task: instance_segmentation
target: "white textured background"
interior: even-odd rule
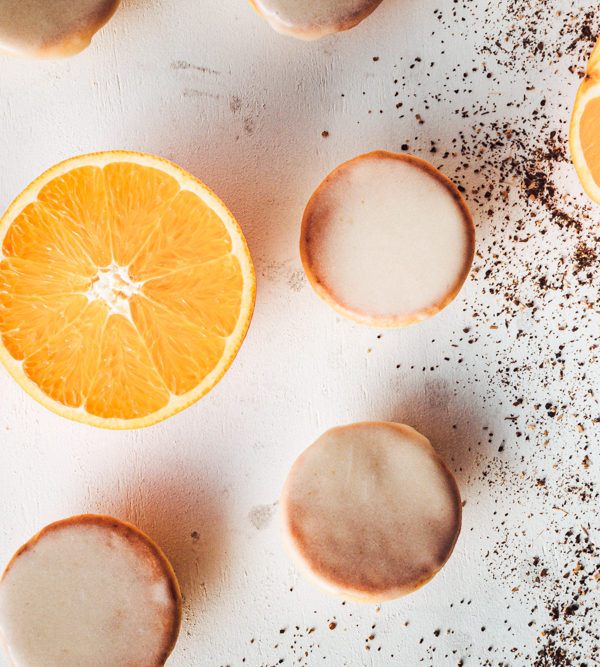
[[[136,432],[106,432],[61,420],[27,397],[4,371],[0,372],[0,570],[21,544],[50,521],[87,511],[110,514],[135,523],[161,545],[175,567],[185,600],[182,632],[169,666],[307,665],[600,665],[598,591],[597,446],[599,408],[593,392],[600,376],[595,351],[599,323],[597,267],[577,269],[578,250],[596,245],[600,210],[586,201],[564,153],[571,103],[596,31],[592,4],[558,0],[535,3],[476,0],[388,0],[357,29],[310,45],[274,34],[244,0],[211,3],[194,0],[124,0],[119,11],[86,52],[68,61],[37,63],[0,58],[0,209],[47,167],[74,154],[113,148],[152,152],[181,164],[213,188],[230,207],[246,234],[257,270],[258,293],[254,320],[236,362],[216,388],[196,405],[156,427]],[[348,605],[324,596],[300,579],[280,547],[276,518],[279,490],[295,457],[328,427],[368,419],[404,420],[427,435],[455,472],[465,500],[463,531],[452,559],[438,577],[412,596],[380,607]],[[436,165],[463,187],[479,228],[475,270],[457,300],[433,320],[403,331],[376,331],[341,320],[317,299],[303,277],[297,249],[301,211],[314,188],[339,162],[371,149],[401,150],[404,144]],[[534,199],[526,190],[531,174],[544,193]]]

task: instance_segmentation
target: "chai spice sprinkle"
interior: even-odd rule
[[[375,64],[368,55],[369,71],[377,70],[377,78],[366,79],[358,91],[338,90],[341,106],[352,96],[365,99],[354,119],[359,129],[384,127],[390,150],[409,152],[430,161],[458,186],[474,217],[477,228],[476,260],[445,336],[425,336],[423,362],[398,354],[388,369],[403,389],[409,376],[427,388],[429,405],[444,404],[442,429],[451,470],[457,475],[466,506],[462,538],[479,564],[472,588],[461,580],[454,597],[426,622],[415,597],[408,602],[411,614],[383,605],[374,641],[366,641],[372,632],[351,622],[354,605],[340,606],[337,630],[329,632],[330,616],[316,608],[307,627],[261,639],[261,651],[278,639],[286,662],[307,665],[325,663],[326,641],[359,639],[363,645],[402,665],[411,654],[416,664],[564,667],[592,667],[600,662],[600,530],[597,523],[600,408],[594,385],[600,373],[600,209],[585,196],[573,170],[568,151],[568,125],[575,94],[600,28],[600,14],[589,0],[579,7],[565,0],[517,1],[502,5],[500,18],[498,0],[459,1],[432,10],[437,25],[426,53],[387,55]],[[390,338],[374,333],[368,344],[374,359]],[[453,59],[459,41],[468,43],[472,58]],[[483,605],[475,595],[483,581],[490,597]],[[318,128],[333,126],[328,116]],[[274,653],[265,664],[278,664]]]
[[[489,2],[489,19],[478,4],[461,2],[433,11],[439,23],[440,58],[399,58],[389,75],[394,92],[384,113],[395,114],[397,147],[429,160],[458,185],[477,222],[477,253],[470,280],[463,292],[463,325],[450,333],[448,341],[426,340],[435,362],[419,366],[400,358],[393,360],[400,384],[406,373],[420,373],[428,387],[438,387],[452,409],[467,409],[470,425],[455,423],[457,452],[453,462],[472,512],[492,527],[481,543],[481,557],[491,578],[504,592],[503,637],[484,654],[469,641],[456,656],[462,662],[495,665],[576,666],[600,664],[600,640],[595,620],[600,617],[600,534],[591,519],[599,499],[596,447],[600,434],[600,406],[593,391],[600,358],[600,211],[584,194],[571,165],[568,147],[568,125],[575,93],[600,29],[600,15],[595,7],[581,8],[547,0],[533,4],[519,0],[504,7],[506,18],[498,23],[497,3]],[[461,39],[474,43],[473,61],[444,63]],[[513,628],[511,618],[518,607],[531,614],[527,628]],[[435,78],[440,92],[434,96],[413,80],[415,70],[422,79]],[[436,644],[423,640],[423,656],[436,662]],[[434,624],[428,632],[442,646]],[[454,383],[443,382],[450,373]]]

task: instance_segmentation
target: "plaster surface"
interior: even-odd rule
[[[23,543],[49,522],[82,512],[105,513],[133,522],[161,545],[177,572],[184,598],[183,628],[169,666],[366,665],[533,665],[552,649],[548,629],[574,665],[599,663],[598,558],[598,364],[599,324],[597,259],[587,268],[581,257],[594,256],[600,209],[586,199],[565,153],[571,105],[598,27],[594,3],[547,0],[533,5],[525,2],[387,0],[356,29],[309,44],[275,34],[244,0],[221,2],[126,0],[86,51],[70,60],[35,62],[0,57],[0,210],[46,168],[71,155],[113,148],[147,151],[175,161],[207,183],[229,206],[245,232],[259,277],[256,311],[246,340],[225,378],[198,404],[147,431],[107,432],[62,420],[33,401],[0,368],[0,569]],[[363,420],[395,420],[409,424],[427,436],[455,474],[464,500],[462,532],[451,560],[433,581],[409,597],[379,607],[344,604],[315,590],[299,576],[280,545],[276,505],[286,473],[298,454],[329,427]],[[303,275],[298,250],[301,217],[307,200],[325,176],[342,161],[375,149],[410,152],[429,160],[462,188],[478,229],[474,270],[456,300],[433,319],[403,330],[373,330],[339,318],[313,293]]]

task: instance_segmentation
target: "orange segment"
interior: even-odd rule
[[[195,194],[189,191],[183,191],[171,202],[151,240],[141,251],[129,268],[129,273],[133,280],[140,281],[191,265],[206,262],[231,253],[231,238],[223,222],[218,215]],[[186,220],[186,224],[182,225],[181,220]]]
[[[78,226],[73,225],[66,216],[62,216],[50,207],[37,201],[24,207],[7,231],[2,246],[3,254],[8,257],[17,257],[42,264],[48,269],[54,269],[76,273],[92,277],[96,272],[96,266],[88,255]]]
[[[48,338],[42,347],[23,362],[23,369],[28,378],[32,381],[51,399],[69,407],[80,407],[89,392],[97,373],[100,360],[100,342],[108,313],[108,307],[100,301],[90,303],[79,317],[64,329],[53,337]]]
[[[114,315],[108,319],[102,340],[100,365],[98,374],[88,396],[85,407],[89,413],[105,419],[110,418],[125,419],[144,416],[151,412],[157,411],[169,403],[169,393],[154,367],[147,350],[137,331],[124,316]]]
[[[586,105],[581,117],[579,130],[580,134],[581,147],[584,155],[586,164],[595,183],[600,186],[600,97],[596,97],[591,99]]]
[[[241,229],[220,200],[205,186],[176,165],[150,155],[125,152],[107,152],[73,158],[48,170],[20,194],[0,221],[0,360],[23,388],[46,407],[63,416],[92,425],[110,428],[136,428],[151,425],[191,405],[214,386],[230,366],[245,336],[253,310],[256,284],[251,260]]]
[[[0,292],[0,329],[4,345],[14,359],[19,361],[39,350],[47,341],[61,332],[82,313],[89,301],[82,295],[58,295],[49,300],[42,297],[31,297],[25,298]]]
[[[588,61],[587,74],[579,87],[575,101],[570,126],[569,140],[571,156],[576,172],[586,193],[595,203],[600,203],[600,41],[599,39]]]
[[[133,260],[161,219],[162,209],[176,195],[180,188],[177,180],[160,170],[127,162],[117,162],[106,165],[104,171],[114,259],[118,265],[126,266]]]
[[[13,258],[0,261],[0,292],[24,296],[46,296],[62,294],[83,293],[89,288],[90,279],[83,276],[63,271],[53,267],[18,258]]]
[[[47,183],[38,193],[38,201],[45,205],[45,209],[67,229],[71,235],[77,238],[87,256],[96,267],[105,267],[112,261],[109,228],[107,224],[104,180],[102,171],[99,167],[85,166],[71,171]]]
[[[240,315],[243,280],[242,268],[236,257],[230,255],[212,262],[176,271],[165,276],[147,281],[142,288],[144,294],[169,310],[188,320],[193,321],[207,333],[225,337],[231,334]]]
[[[180,317],[141,296],[134,296],[131,301],[132,319],[150,352],[153,361],[170,392],[176,395],[183,395],[199,384],[217,365],[225,350],[225,339],[218,336],[208,335],[190,321]]]

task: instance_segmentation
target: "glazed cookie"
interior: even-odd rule
[[[470,270],[474,254],[475,234],[472,218],[462,197],[455,185],[425,160],[408,155],[377,151],[357,157],[339,166],[323,182],[310,199],[303,216],[300,244],[301,259],[309,281],[318,294],[339,313],[360,323],[381,327],[401,327],[419,322],[439,312],[457,295]]]
[[[35,58],[59,58],[74,55],[88,46],[93,36],[110,18],[116,10],[120,0],[30,0],[0,0],[0,53],[16,56]]]
[[[431,579],[447,561],[459,535],[461,523],[461,503],[459,491],[453,476],[426,438],[409,426],[386,422],[366,422],[330,429],[297,459],[284,485],[280,503],[280,523],[283,543],[299,570],[314,584],[327,593],[359,602],[384,602],[411,593]]]
[[[163,665],[174,646],[178,634],[181,615],[181,598],[174,572],[160,549],[145,535],[132,525],[107,516],[84,515],[53,523],[45,528],[19,549],[9,564],[0,583],[0,636],[12,663],[17,667],[39,667],[46,664],[55,667],[114,667],[118,665],[133,667],[157,667]]]
[[[249,0],[261,16],[278,32],[306,40],[315,40],[330,34],[350,29],[358,24],[376,9],[383,0]]]

